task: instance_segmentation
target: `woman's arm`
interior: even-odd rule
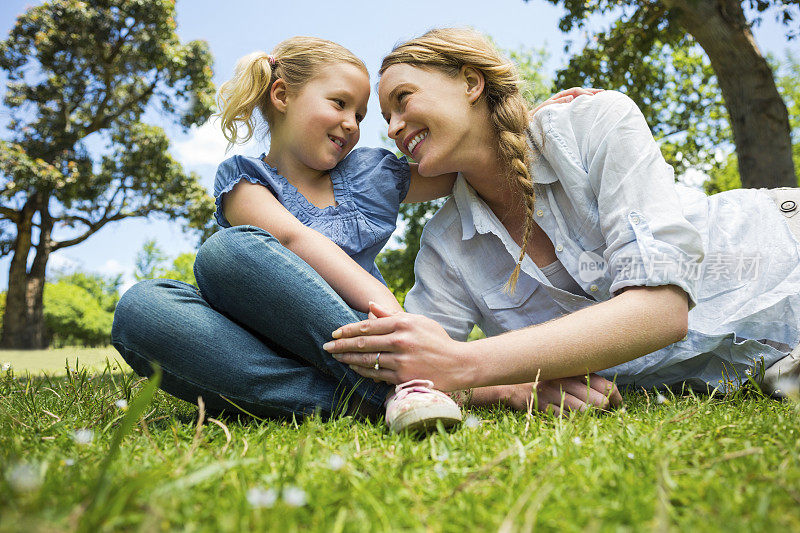
[[[382,284],[359,265],[338,246],[325,236],[301,223],[282,205],[266,187],[243,180],[224,196],[222,206],[225,218],[233,225],[252,225],[268,231],[286,247],[308,263],[342,298],[350,307],[367,313],[370,301],[377,302],[388,309],[401,312],[402,308],[387,287]]]
[[[436,322],[423,316],[403,313],[347,325],[333,333],[335,340],[325,345],[325,349],[366,377],[398,383],[417,378],[431,379],[440,390],[456,390],[474,387],[520,383],[582,375],[615,366],[659,349],[681,339],[686,335],[688,320],[688,304],[686,294],[676,286],[630,288],[614,298],[552,321],[493,337],[470,342],[453,341]],[[379,371],[371,368],[377,352],[381,353]]]

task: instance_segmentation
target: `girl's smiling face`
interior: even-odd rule
[[[424,176],[433,176],[461,170],[459,163],[464,140],[474,126],[471,122],[472,108],[471,104],[477,98],[470,90],[470,84],[462,71],[455,77],[451,77],[440,71],[404,64],[398,64],[387,67],[380,80],[378,90],[382,114],[389,125],[388,135],[402,152],[419,163],[419,173]]]
[[[337,63],[324,68],[295,93],[289,92],[284,94],[283,107],[279,101],[275,107],[283,110],[279,126],[273,130],[272,145],[278,145],[282,151],[296,162],[310,169],[321,171],[330,170],[350,152],[360,138],[360,123],[366,113],[370,91],[368,75],[361,69],[349,63]]]

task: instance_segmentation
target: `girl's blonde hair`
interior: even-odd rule
[[[506,284],[506,292],[513,292],[515,287],[532,229],[535,194],[529,169],[530,155],[525,133],[529,122],[527,103],[520,91],[521,79],[513,62],[501,55],[483,35],[471,29],[451,28],[433,29],[419,37],[398,45],[384,58],[379,73],[383,74],[391,65],[404,64],[438,70],[452,77],[456,77],[464,66],[474,67],[483,74],[485,81],[483,96],[488,106],[492,125],[497,135],[499,152],[508,171],[510,179],[521,188],[525,200],[526,218],[521,251],[514,270]]]
[[[283,79],[289,91],[298,91],[324,67],[337,63],[348,63],[360,68],[368,76],[368,71],[364,63],[345,47],[331,41],[314,37],[296,36],[283,41],[274,48],[271,54],[264,52],[254,52],[239,59],[235,68],[234,77],[221,85],[217,98],[218,112],[216,116],[221,117],[221,127],[230,149],[233,144],[246,142],[252,137],[255,125],[253,111],[257,108],[266,123],[269,132],[271,116],[269,93],[272,85],[276,79]],[[246,126],[246,132],[243,136],[238,129]]]

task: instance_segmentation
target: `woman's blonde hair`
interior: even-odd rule
[[[506,292],[513,292],[532,230],[535,195],[529,168],[530,155],[525,133],[529,122],[527,103],[520,91],[521,79],[513,62],[501,55],[491,43],[476,30],[457,28],[442,28],[432,30],[419,37],[396,46],[383,60],[380,70],[381,75],[392,65],[403,64],[438,70],[452,77],[456,77],[464,66],[475,68],[483,74],[485,81],[483,95],[489,108],[492,125],[497,135],[499,152],[508,171],[510,179],[521,188],[525,202],[526,214],[522,247],[517,263],[506,285]]]
[[[331,41],[314,37],[296,36],[283,41],[274,48],[271,54],[264,52],[254,52],[239,59],[235,68],[234,77],[221,85],[217,98],[219,112],[215,115],[221,117],[221,127],[230,149],[234,144],[247,142],[252,136],[256,124],[252,112],[257,108],[265,121],[269,132],[271,118],[269,93],[274,80],[283,79],[289,91],[298,91],[324,67],[337,63],[349,63],[361,69],[368,75],[368,71],[364,63],[345,47]],[[246,126],[246,132],[243,136],[238,129]]]

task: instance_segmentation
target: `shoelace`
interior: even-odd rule
[[[436,391],[433,389],[434,385],[432,381],[423,379],[415,379],[396,385],[395,394],[388,399],[390,400],[399,401],[412,393],[417,392],[431,393]]]

